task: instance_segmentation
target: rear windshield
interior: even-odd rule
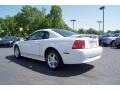
[[[103,36],[104,37],[118,37],[120,34],[120,33],[114,33],[116,34],[111,34]]]
[[[63,36],[64,37],[69,37],[73,35],[75,35],[77,34],[71,31],[60,29],[55,29],[52,31],[54,31],[59,34]]]

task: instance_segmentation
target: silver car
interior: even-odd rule
[[[116,38],[120,36],[120,33],[117,33],[113,34],[105,35],[99,38],[99,42],[101,46],[108,46],[108,45],[112,47],[115,47],[115,42]]]

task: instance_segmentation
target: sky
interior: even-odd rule
[[[75,25],[75,29],[77,30],[81,28],[87,29],[92,28],[98,30],[99,30],[99,26],[97,22],[98,20],[102,21],[102,11],[98,8],[102,6],[92,5],[63,5],[59,7],[63,8],[62,9],[62,13],[63,17],[62,17],[66,24],[68,24],[68,26],[72,28],[72,22],[69,20],[74,19],[76,20]],[[120,5],[118,6],[113,5],[115,6],[108,5],[110,6],[105,6],[105,31],[109,30],[113,30],[112,31],[120,29]],[[12,16],[16,14],[21,11],[22,6],[20,5],[0,5],[0,17],[4,17],[8,15]],[[43,7],[47,9],[46,13],[50,13],[49,12],[51,8],[51,6],[49,5],[37,5],[33,7],[38,7],[36,8],[41,9]],[[101,24],[101,31],[102,29],[102,22]]]

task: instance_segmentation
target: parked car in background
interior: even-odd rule
[[[115,45],[117,48],[120,48],[120,36],[116,38]]]
[[[120,36],[120,33],[113,33],[115,34],[104,35],[99,38],[99,44],[102,46],[106,46],[110,45],[111,47],[115,47],[115,42],[116,38]]]
[[[0,43],[1,45],[2,38],[0,36]]]
[[[1,36],[0,38],[0,42],[2,40]]]
[[[101,58],[102,52],[102,47],[100,47],[98,43],[98,39],[96,35],[83,35],[83,36],[67,30],[59,29],[42,29],[34,32],[30,35],[23,41],[22,40],[15,43],[13,49],[14,47],[14,55],[16,58],[20,58],[22,56],[26,57],[43,61],[46,61],[50,69],[55,70],[59,68],[65,64],[77,64],[90,62]]]
[[[0,41],[0,46],[11,46],[12,47],[15,42],[19,40],[20,39],[15,36],[4,36],[6,37],[2,37],[2,39]]]

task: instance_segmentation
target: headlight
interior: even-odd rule
[[[14,41],[9,41],[9,43],[12,43]]]

